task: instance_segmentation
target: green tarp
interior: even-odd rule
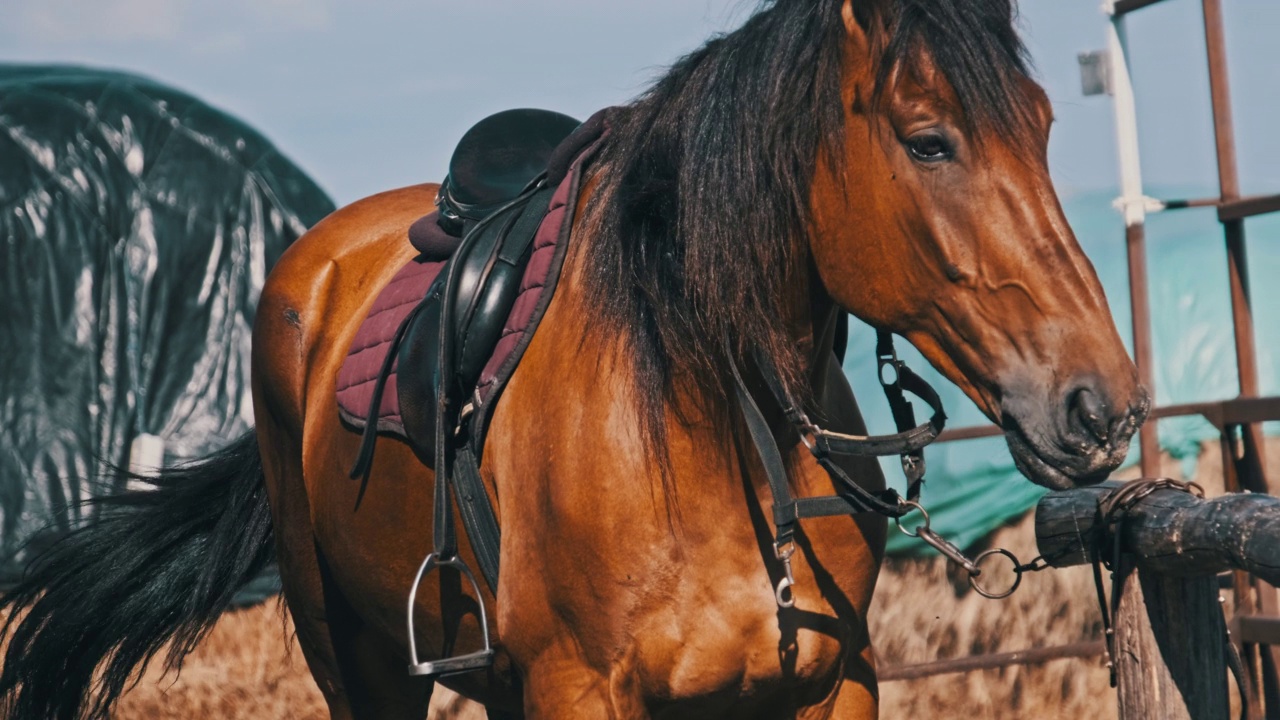
[[[267,270],[294,239],[335,207],[324,192],[262,136],[242,122],[182,92],[133,75],[75,67],[0,65],[0,378],[0,578],[18,568],[15,551],[35,531],[52,523],[55,536],[81,521],[80,501],[115,489],[121,479],[102,470],[104,462],[127,467],[135,438],[145,435],[164,439],[158,462],[200,456],[252,427],[248,357],[253,314]]]

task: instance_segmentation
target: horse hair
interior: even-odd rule
[[[30,565],[20,582],[0,597],[9,614],[0,635],[10,640],[0,678],[0,715],[12,718],[107,718],[110,706],[135,679],[134,668],[147,665],[169,641],[165,669],[179,671],[183,659],[207,632],[241,586],[259,573],[273,558],[272,528],[256,435],[249,433],[215,455],[162,471],[156,478],[125,474],[155,487],[96,499],[97,518],[59,540]]]
[[[841,0],[767,0],[742,26],[681,59],[640,98],[611,117],[611,132],[594,174],[600,184],[585,216],[595,238],[586,269],[586,290],[598,307],[593,326],[620,334],[632,356],[642,429],[656,449],[666,446],[665,407],[681,412],[673,377],[691,382],[712,412],[717,398],[730,397],[728,363],[757,351],[771,362],[793,396],[804,399],[804,359],[787,329],[787,300],[806,270],[803,255],[810,226],[810,190],[820,152],[836,167],[843,144],[844,113],[841,92],[846,37]],[[1030,117],[1019,82],[1028,75],[1026,52],[1016,33],[1014,0],[881,0],[857,5],[874,52],[881,53],[873,98],[878,102],[894,67],[915,70],[929,57],[953,87],[970,128],[990,129],[1014,139],[1026,135]]]

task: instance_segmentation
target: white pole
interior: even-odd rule
[[[1152,403],[1156,402],[1145,248],[1145,214],[1163,209],[1163,204],[1145,197],[1142,185],[1136,110],[1132,82],[1127,59],[1127,47],[1123,15],[1115,13],[1114,0],[1106,0],[1103,10],[1109,15],[1108,36],[1108,52],[1109,84],[1113,95],[1122,196],[1115,203],[1124,215],[1133,333],[1133,355],[1141,381],[1149,390]],[[1142,428],[1140,435],[1141,465],[1143,474],[1151,477],[1160,473],[1160,454],[1154,420]]]
[[[1127,59],[1127,44],[1124,16],[1115,14],[1113,0],[1107,0],[1102,9],[1111,18],[1107,28],[1109,75],[1109,84],[1113,98],[1121,187],[1121,195],[1115,203],[1124,215],[1126,227],[1143,224],[1146,211],[1162,209],[1161,204],[1144,196],[1141,174],[1136,108],[1132,82]]]

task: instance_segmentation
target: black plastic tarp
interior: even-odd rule
[[[76,67],[0,65],[0,442],[0,574],[10,574],[21,560],[14,553],[31,534],[51,523],[56,535],[82,521],[79,500],[116,489],[122,479],[103,470],[104,462],[119,466],[167,463],[204,454],[252,427],[248,360],[253,313],[268,269],[292,241],[335,207],[325,193],[266,139],[245,124],[184,93],[137,76]]]

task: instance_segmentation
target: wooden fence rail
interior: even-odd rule
[[[1257,494],[1233,494],[1207,501],[1174,489],[1159,489],[1133,504],[1116,525],[1103,520],[1098,503],[1124,483],[1108,482],[1095,487],[1050,493],[1040,501],[1035,519],[1039,551],[1053,567],[1063,567],[1091,562],[1096,552],[1110,559],[1117,542],[1121,560],[1115,570],[1115,655],[1121,719],[1158,718],[1169,720],[1225,720],[1228,716],[1227,670],[1228,648],[1216,574],[1226,570],[1244,570],[1272,583],[1280,583],[1280,498]]]

